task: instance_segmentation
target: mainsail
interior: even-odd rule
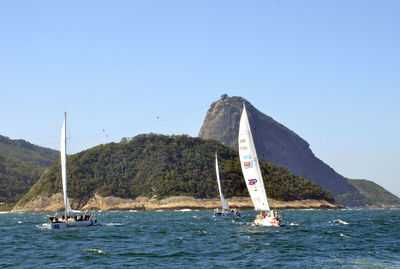
[[[264,185],[262,175],[260,169],[255,147],[246,110],[245,104],[243,104],[243,109],[240,121],[239,130],[238,140],[240,161],[242,170],[248,190],[250,194],[255,210],[261,210],[268,211],[270,210]]]
[[[216,152],[215,159],[216,157],[215,162],[216,172],[217,180],[219,191],[222,207],[224,209],[229,209],[229,207],[227,203],[224,198],[221,187],[220,178],[219,172],[218,161],[217,153]]]
[[[65,214],[68,215],[68,213],[72,211],[67,194],[67,171],[66,156],[67,158],[66,151],[66,112],[62,128],[61,135],[60,147],[61,159],[61,164],[62,182],[64,199],[65,207]]]

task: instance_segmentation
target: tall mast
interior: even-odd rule
[[[224,198],[222,191],[220,180],[219,169],[218,165],[218,161],[217,152],[215,154],[215,161],[216,173],[218,186],[220,199],[221,199],[221,204],[223,209],[229,209],[229,207],[227,203]]]
[[[66,162],[67,156],[67,151],[66,134],[67,123],[66,120],[66,112],[64,112],[64,120],[65,124],[64,133],[64,138],[65,154],[65,179],[66,177],[65,181],[67,178],[67,160]],[[65,216],[67,217],[68,213],[67,215],[67,204],[65,204]],[[65,184],[65,191],[67,194],[67,184]]]
[[[62,176],[63,192],[65,208],[65,217],[67,217],[68,213],[68,207],[67,188],[67,163],[66,158],[67,160],[66,137],[66,112],[64,112],[64,121],[62,131],[61,150],[61,162]]]

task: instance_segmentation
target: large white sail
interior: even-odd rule
[[[215,162],[216,172],[217,180],[219,191],[222,207],[224,209],[229,209],[229,207],[227,203],[224,198],[221,187],[219,171],[218,162],[217,152],[215,156],[216,156]]]
[[[67,158],[66,151],[66,112],[62,128],[61,135],[60,147],[61,159],[61,164],[62,182],[64,199],[65,207],[65,214],[68,215],[68,213],[72,211],[67,194],[67,169],[66,156]]]
[[[250,194],[255,210],[260,210],[269,211],[270,209],[267,198],[263,181],[262,175],[260,169],[255,147],[249,123],[245,105],[243,103],[243,109],[240,121],[239,130],[238,140],[240,161],[242,170],[248,190]]]

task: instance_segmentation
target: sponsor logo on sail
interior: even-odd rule
[[[251,161],[247,162],[244,162],[244,168],[246,169],[254,167],[253,166],[253,162]]]
[[[257,179],[248,179],[249,185],[255,185],[257,183]]]
[[[247,155],[243,156],[243,159],[248,160],[252,159],[251,155]]]

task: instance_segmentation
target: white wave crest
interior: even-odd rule
[[[333,222],[337,223],[345,225],[348,225],[350,223],[347,223],[347,222],[340,219],[333,220],[335,221]]]
[[[125,224],[119,223],[107,223],[102,225],[106,226],[122,226]]]
[[[36,225],[37,228],[43,230],[51,229],[51,224],[49,223],[44,223],[40,225]]]
[[[97,248],[92,248],[94,249],[84,249],[83,251],[96,253],[101,254],[107,254],[106,252],[102,250]]]

